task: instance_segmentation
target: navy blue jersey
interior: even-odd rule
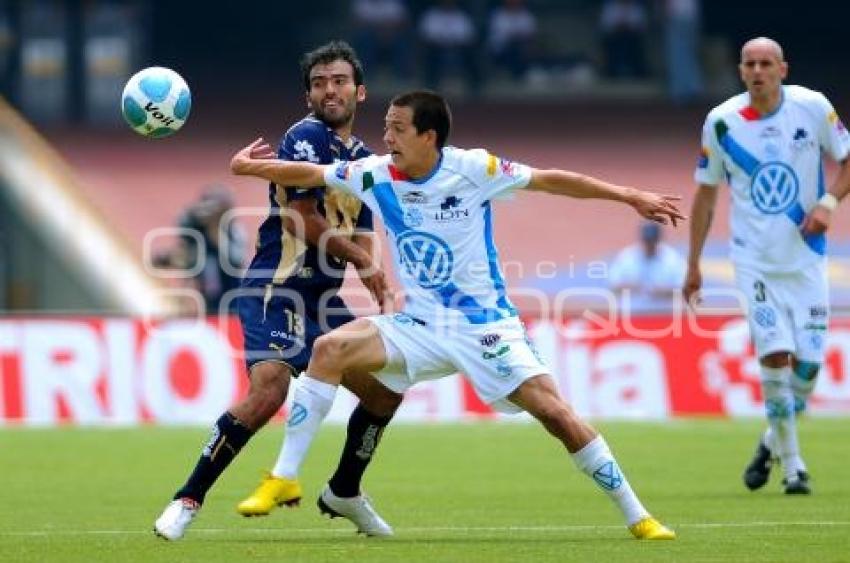
[[[259,228],[256,253],[243,280],[243,287],[260,287],[272,284],[277,288],[283,288],[302,294],[319,295],[329,290],[338,291],[343,281],[346,262],[329,255],[325,256],[317,247],[298,238],[284,229],[281,212],[285,212],[288,202],[298,199],[316,198],[319,212],[325,216],[331,226],[343,233],[351,233],[356,229],[372,230],[372,212],[354,197],[332,188],[305,189],[269,184],[270,212]],[[361,140],[352,137],[347,146],[329,126],[311,115],[294,124],[281,139],[278,149],[278,158],[291,161],[307,161],[319,164],[329,164],[337,160],[356,160],[372,154]]]

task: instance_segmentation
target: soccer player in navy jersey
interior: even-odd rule
[[[243,279],[238,304],[250,381],[248,395],[217,419],[212,434],[187,482],[180,488],[153,527],[156,534],[171,541],[181,538],[203,503],[206,493],[252,435],[280,409],[287,395],[290,381],[307,366],[315,338],[354,319],[337,293],[342,283],[347,262],[355,267],[363,284],[381,306],[388,291],[385,276],[372,253],[372,213],[357,198],[335,189],[315,190],[271,184],[269,188],[270,213],[259,229],[256,254]],[[362,67],[353,49],[344,42],[332,42],[306,54],[301,63],[309,115],[292,126],[281,140],[277,156],[284,160],[329,164],[337,160],[355,160],[372,154],[351,132],[356,106],[366,98]],[[392,535],[392,529],[383,521],[360,490],[360,480],[383,431],[403,397],[369,377],[359,377],[343,384],[364,401],[353,411],[338,469],[331,481],[333,513],[353,521],[360,532],[377,536]],[[253,494],[239,504],[236,510],[246,516],[267,515],[275,506],[297,504],[303,494],[297,476],[304,452],[285,441],[277,463]],[[294,403],[286,427],[296,427],[305,415],[303,403]]]

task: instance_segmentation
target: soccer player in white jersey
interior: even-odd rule
[[[833,210],[850,189],[850,137],[829,101],[820,93],[798,86],[782,85],[789,69],[779,43],[762,36],[748,41],[741,50],[740,75],[748,90],[719,105],[709,113],[702,130],[702,153],[694,176],[699,188],[692,207],[688,271],[682,293],[690,304],[701,287],[700,257],[710,227],[719,184],[725,181],[730,187],[732,201],[730,254],[735,268],[737,286],[745,298],[750,329],[759,362],[768,427],[759,442],[755,456],[744,471],[744,483],[751,491],[766,484],[774,459],[782,462],[785,494],[810,494],[809,474],[800,453],[795,420],[813,389],[825,354],[824,347],[829,313],[825,237]],[[824,152],[840,164],[840,172],[828,190],[825,184],[822,156]]]
[[[300,461],[330,407],[343,374],[370,373],[390,389],[400,394],[417,382],[463,372],[483,400],[499,410],[511,412],[526,410],[565,445],[577,466],[598,484],[622,511],[631,533],[639,539],[673,539],[676,534],[650,515],[638,499],[602,436],[579,417],[557,392],[554,381],[532,347],[507,293],[493,240],[491,199],[519,188],[573,197],[610,199],[631,205],[641,216],[663,223],[684,219],[673,202],[679,199],[615,185],[568,171],[535,169],[499,158],[480,149],[468,150],[444,147],[451,127],[447,103],[434,92],[415,91],[394,98],[387,112],[384,140],[391,154],[327,166],[272,160],[274,153],[259,139],[233,156],[233,173],[259,176],[283,185],[315,186],[325,184],[355,195],[380,216],[387,228],[396,268],[407,296],[404,313],[374,316],[351,322],[319,338],[294,400],[303,413],[298,424],[290,424],[284,450]],[[332,494],[326,486],[318,502],[323,511],[334,515]]]

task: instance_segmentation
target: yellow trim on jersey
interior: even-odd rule
[[[359,214],[363,203],[358,199],[335,188],[327,188],[325,194],[324,201],[325,215],[331,227],[338,230],[344,235],[349,235],[353,234],[355,227],[355,219]]]
[[[487,176],[494,176],[497,170],[498,164],[498,158],[492,154],[488,154],[488,159],[486,172]]]
[[[287,200],[285,190],[276,184],[275,189],[275,199],[279,207],[279,213],[281,221],[281,257],[273,277],[273,284],[281,284],[293,274],[299,266],[300,260],[307,248],[305,242],[289,233],[284,224],[285,218]]]

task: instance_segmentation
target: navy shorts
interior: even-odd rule
[[[305,298],[302,294],[281,289],[268,296],[261,288],[256,288],[258,292],[241,295],[238,300],[238,310],[243,332],[246,364],[249,371],[255,364],[265,361],[276,361],[286,363],[296,376],[307,367],[311,356],[313,344],[318,337],[342,325],[355,319],[342,299],[336,295],[321,301]]]

